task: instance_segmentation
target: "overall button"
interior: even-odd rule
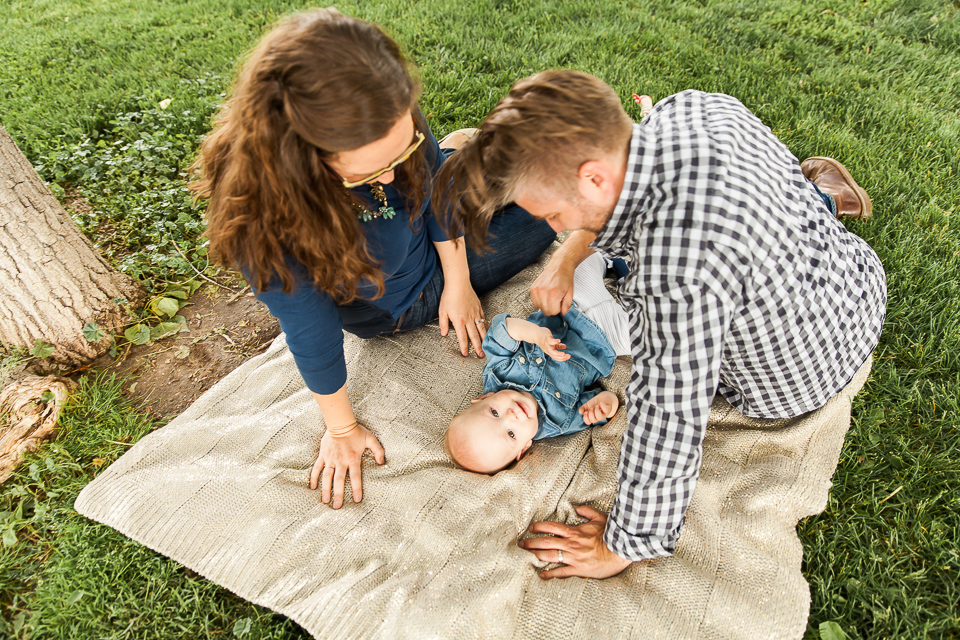
[[[521,364],[525,364],[526,361],[524,357],[522,356],[521,355],[518,359]]]
[[[561,398],[561,392],[558,391],[554,393],[557,398]]]
[[[543,362],[542,358],[539,357],[535,359],[536,364],[541,364]]]

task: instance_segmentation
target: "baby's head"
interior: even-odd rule
[[[474,400],[471,406],[453,418],[446,434],[447,449],[454,461],[465,469],[480,473],[492,474],[506,467],[514,460],[518,460],[531,445],[539,426],[537,401],[531,393],[510,389],[504,389],[497,392],[488,393]]]

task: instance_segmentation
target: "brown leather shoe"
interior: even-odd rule
[[[859,186],[845,167],[835,159],[824,157],[811,157],[801,162],[801,169],[804,176],[815,184],[822,191],[833,197],[836,205],[837,217],[848,217],[865,220],[870,217],[872,209],[872,203],[866,191]]]

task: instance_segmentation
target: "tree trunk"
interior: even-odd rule
[[[113,299],[127,299],[135,308],[143,300],[143,288],[131,279],[114,271],[99,255],[39,177],[27,159],[4,129],[0,126],[0,293],[0,341],[19,346],[31,346],[39,339],[56,347],[51,359],[56,364],[74,366],[87,362],[106,351],[110,344],[109,334],[116,332],[126,320],[124,310]],[[96,322],[109,336],[97,343],[88,343],[83,334],[83,326],[89,322]]]

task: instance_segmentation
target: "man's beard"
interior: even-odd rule
[[[581,211],[583,223],[580,229],[588,231],[599,235],[604,229],[612,214],[612,210],[608,211],[602,207],[584,199],[577,194],[575,206]]]

